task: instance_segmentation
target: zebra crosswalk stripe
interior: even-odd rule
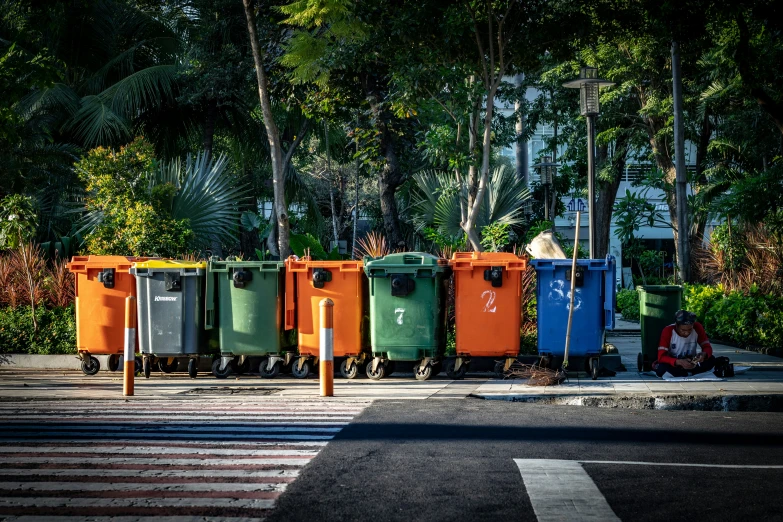
[[[260,399],[231,402],[217,400],[195,403],[179,400],[122,403],[115,401],[30,402],[24,405],[0,404],[0,520],[93,520],[120,521],[259,520],[272,510],[278,497],[328,442],[373,401],[272,400]]]

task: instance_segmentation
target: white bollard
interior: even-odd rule
[[[137,310],[136,305],[136,298],[132,296],[127,296],[125,302],[125,324],[124,359],[124,369],[123,396],[134,396],[135,359],[136,321]]]
[[[334,302],[327,298],[320,301],[320,358],[319,367],[320,389],[320,396],[325,397],[332,397],[334,394],[333,384],[334,372],[334,345],[333,316]]]

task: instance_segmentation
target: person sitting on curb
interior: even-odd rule
[[[653,363],[653,369],[660,378],[667,372],[676,377],[683,377],[713,370],[716,362],[710,342],[701,323],[696,321],[696,315],[685,310],[678,310],[675,315],[675,323],[665,327],[662,332],[659,344],[657,361]]]

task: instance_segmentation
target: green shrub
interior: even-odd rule
[[[520,340],[520,355],[535,355],[538,353],[537,340],[537,330],[534,329],[521,333]]]
[[[721,286],[695,285],[686,285],[684,295],[686,308],[696,314],[699,321],[703,324],[708,335],[722,340],[734,342],[741,346],[761,346],[765,348],[783,348],[783,297],[760,293],[754,285],[748,293],[734,291],[726,294]]]
[[[617,292],[616,301],[617,310],[620,312],[625,320],[639,321],[640,315],[640,306],[639,295],[637,291],[628,289],[622,289]]]
[[[66,307],[57,307],[49,309],[42,306],[36,308],[36,317],[39,329],[35,332],[29,306],[9,307],[0,310],[0,353],[35,354],[76,354],[76,335],[75,312],[74,305]]]
[[[706,329],[710,322],[708,318],[709,309],[715,304],[715,302],[723,297],[724,293],[722,286],[712,286],[700,284],[685,284],[683,294],[683,307],[696,315],[698,321],[702,323]]]

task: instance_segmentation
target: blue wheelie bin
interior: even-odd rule
[[[599,358],[604,346],[605,331],[614,329],[616,292],[615,273],[615,258],[609,254],[605,259],[577,260],[573,315],[569,353],[569,366],[579,368],[579,362],[597,379]],[[536,270],[537,281],[538,352],[547,365],[558,367],[557,358],[561,361],[565,354],[565,343],[569,312],[572,260],[566,259],[537,259],[530,262]]]

